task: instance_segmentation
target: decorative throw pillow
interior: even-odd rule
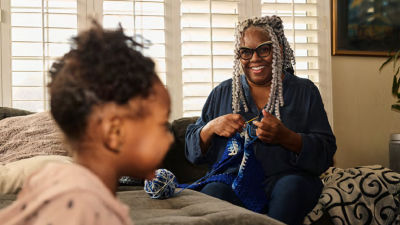
[[[20,160],[3,165],[0,165],[0,194],[14,194],[18,192],[21,188],[26,178],[31,174],[45,165],[50,162],[68,163],[72,163],[72,158],[67,156],[51,155],[46,156],[38,156]]]
[[[304,224],[310,224],[320,219],[322,215],[328,213],[331,219],[334,224],[399,224],[395,222],[400,222],[400,174],[379,165],[372,165],[345,169],[335,168],[330,168],[323,176],[324,187],[318,203],[313,210],[305,219]]]
[[[49,112],[44,112],[23,116],[11,117],[0,120],[0,164],[4,164],[31,157],[41,155],[68,155],[67,147],[64,143],[62,134]]]

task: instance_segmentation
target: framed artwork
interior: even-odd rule
[[[332,55],[351,55],[374,56],[387,56],[390,52],[394,52],[400,49],[400,0],[331,0],[332,18]]]

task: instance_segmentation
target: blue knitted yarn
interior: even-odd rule
[[[213,182],[219,182],[231,185],[233,190],[245,206],[246,208],[256,212],[262,212],[268,202],[264,189],[263,181],[265,177],[262,166],[256,158],[253,148],[253,142],[258,138],[251,135],[244,137],[237,133],[228,140],[225,150],[219,162],[215,163],[209,173],[195,182],[189,185],[179,185],[176,181],[175,176],[169,171],[165,169],[160,169],[156,171],[156,176],[152,181],[145,180],[145,190],[152,198],[163,199],[171,197],[178,194],[187,188],[195,190],[199,190],[207,184]],[[229,168],[235,167],[240,164],[239,170],[232,170],[228,172]],[[183,188],[175,194],[175,187]]]
[[[220,161],[213,165],[212,170],[204,177],[192,184],[185,187],[196,190],[200,190],[207,184],[213,182],[219,182],[231,185],[233,190],[245,206],[246,208],[256,212],[262,212],[267,204],[268,202],[264,189],[263,181],[265,177],[264,174],[263,169],[260,163],[256,158],[253,148],[253,143],[258,137],[251,136],[247,138],[242,136],[237,132],[233,137],[228,140],[227,145]],[[240,164],[239,171],[230,173],[225,172],[227,169]]]
[[[224,183],[228,185],[231,185],[236,175],[234,174],[223,173],[223,171],[230,167],[240,164],[243,154],[243,150],[241,147],[244,143],[244,139],[240,138],[240,134],[236,133],[233,138],[230,138],[226,145],[225,150],[221,158],[221,160],[216,163],[212,166],[212,170],[206,175],[192,184],[188,186],[178,185],[178,187],[191,189],[199,191],[207,184],[213,182],[219,182]]]
[[[175,192],[175,188],[177,185],[177,183],[175,175],[171,172],[165,169],[158,169],[155,174],[155,178],[151,180],[145,180],[145,182],[144,189],[146,193],[150,195],[151,198],[156,199],[165,199],[173,196]]]
[[[245,206],[246,208],[256,212],[262,212],[267,204],[268,203],[267,196],[264,190],[263,180],[265,179],[262,166],[256,158],[253,148],[252,141],[246,141],[243,147],[244,149],[244,153],[237,177],[234,180],[232,184],[232,188],[236,194]]]

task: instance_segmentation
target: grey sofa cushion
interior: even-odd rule
[[[246,209],[234,205],[229,203],[195,191],[189,190],[185,190],[175,197],[163,200],[151,199],[141,188],[135,187],[136,190],[126,191],[121,191],[117,192],[118,198],[130,207],[130,215],[135,225],[184,225],[188,224],[193,225],[219,225],[223,224],[234,225],[282,225],[282,223],[264,215],[255,213]],[[0,209],[5,207],[12,203],[15,199],[17,195],[0,195]]]
[[[119,192],[118,196],[124,203],[129,205],[131,217],[136,225],[181,225],[185,224],[196,225],[219,225],[223,224],[232,225],[278,225],[282,223],[264,215],[255,213],[246,209],[234,205],[229,203],[195,191],[189,190],[185,190],[175,197],[163,200],[152,199],[142,190],[134,191]]]

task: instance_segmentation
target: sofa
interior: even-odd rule
[[[324,225],[333,224],[400,224],[400,174],[378,165],[359,167],[344,169],[332,167],[320,177],[324,183],[323,192],[318,203],[305,219],[304,224]],[[143,180],[129,180],[129,182],[122,182],[117,194],[121,201],[130,206],[132,219],[135,224],[250,224],[283,224],[267,216],[259,214],[192,190],[185,190],[175,197],[163,200],[151,199],[143,190]],[[38,158],[56,154],[60,157],[68,158],[60,135],[50,135],[59,132],[50,117],[44,113],[31,115],[31,112],[15,109],[0,107],[0,165],[6,167],[12,164],[18,164],[26,170],[27,164],[23,160],[33,160]],[[193,165],[186,160],[184,153],[186,127],[196,121],[197,117],[190,117],[173,120],[170,127],[175,140],[165,158],[161,167],[173,171],[179,183],[191,183],[205,175],[207,167]],[[12,147],[19,154],[11,154],[7,146],[11,146],[1,139],[2,135],[12,138],[16,138],[20,148]],[[16,193],[0,195],[0,209],[6,206],[16,199]],[[48,148],[47,152],[34,151],[26,152],[26,145],[36,145],[42,144],[37,148],[42,149]],[[40,129],[45,130],[36,134],[40,140],[33,139],[35,132]],[[11,182],[1,182],[1,168],[0,170],[0,191],[2,186]],[[1,131],[10,126],[17,131]]]
[[[264,215],[258,214],[248,210],[192,190],[184,190],[178,195],[168,199],[162,200],[152,199],[143,191],[142,181],[133,181],[131,180],[128,185],[122,182],[118,190],[117,195],[119,199],[130,207],[131,217],[135,225],[155,225],[159,224],[168,225],[194,224],[195,225],[229,224],[234,225],[244,224],[253,225],[281,225],[282,223]],[[163,167],[167,168],[175,173],[180,183],[188,183],[204,175],[206,171],[206,167],[197,167],[192,165],[188,162],[180,155],[184,141],[184,133],[187,125],[195,120],[195,118],[188,118],[171,122],[171,130],[175,136],[175,142],[172,146],[163,163]],[[48,115],[38,116],[44,118],[37,118],[28,111],[0,107],[0,122],[7,122],[9,123],[0,125],[0,136],[9,134],[1,134],[1,130],[10,124],[21,127],[30,125],[31,126],[39,126],[35,123],[49,124]],[[31,158],[19,158],[20,156],[5,157],[8,160],[17,160],[2,165],[5,169],[7,165],[16,164],[25,161],[33,160],[41,157],[45,154],[59,154],[57,159],[67,157],[67,152],[62,152],[52,149],[47,152],[30,151]],[[46,146],[50,142],[61,142],[60,137],[49,136],[48,131],[55,132],[45,124],[46,128],[40,127],[48,138],[48,143],[43,140],[30,140],[31,144],[20,140],[23,135],[19,136],[18,145],[26,147],[25,143],[34,145],[40,142],[41,146]],[[0,209],[6,207],[16,199],[17,193],[0,194]],[[27,129],[18,128],[17,131],[8,132],[12,139],[17,136],[12,132],[25,133],[24,135],[34,135],[32,130]],[[13,148],[18,149],[24,157],[27,157],[26,150],[15,146]],[[20,116],[9,121],[1,120],[6,118]],[[4,140],[0,140],[0,145],[9,145]],[[11,155],[4,152],[4,148],[1,148],[0,154]],[[57,150],[63,143],[57,143]],[[2,178],[1,169],[0,170],[0,179]],[[42,159],[41,162],[46,161]]]

